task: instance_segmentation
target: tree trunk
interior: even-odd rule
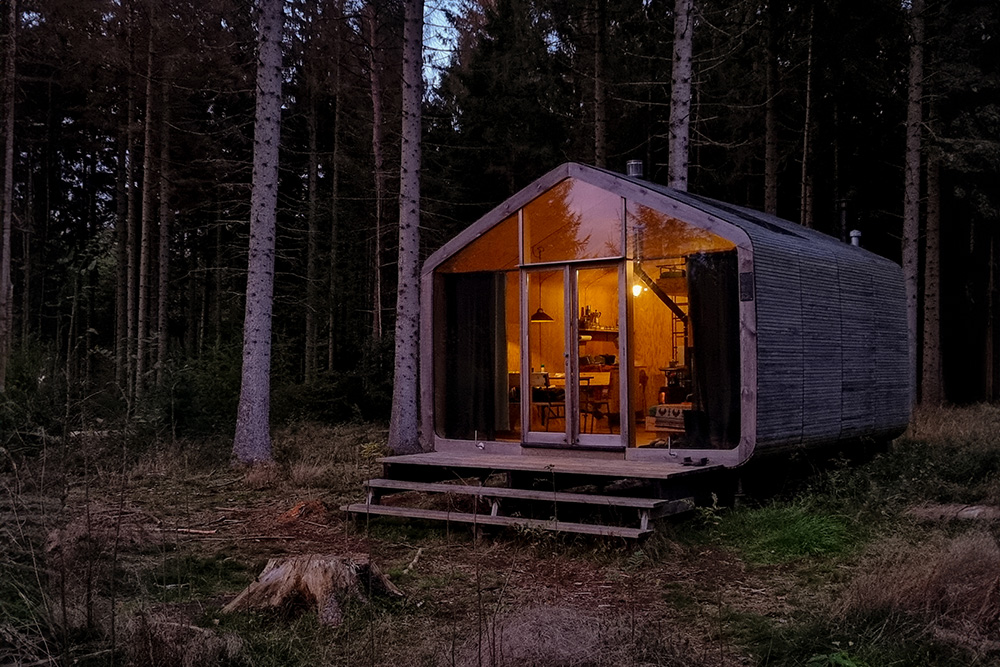
[[[0,394],[5,393],[7,371],[13,332],[11,317],[13,296],[12,292],[11,239],[13,198],[14,134],[16,32],[17,20],[16,0],[9,0],[7,16],[8,28],[4,51],[3,96],[3,126],[4,142],[2,201],[0,203],[2,210],[2,222],[0,222]]]
[[[35,204],[34,187],[34,166],[33,162],[34,152],[30,147],[27,153],[27,175],[25,183],[25,217],[23,222],[22,241],[22,309],[20,342],[23,350],[27,349],[28,342],[31,329],[30,323],[32,279],[33,266],[32,251],[32,238],[34,231],[34,208]]]
[[[210,307],[210,314],[211,328],[213,335],[213,349],[219,350],[222,343],[222,321],[223,279],[222,281],[224,259],[222,247],[222,228],[223,224],[222,205],[217,201],[217,208],[216,223],[214,233],[214,266],[212,271],[213,281],[212,286],[213,296]],[[199,351],[203,343],[203,336],[199,336]]]
[[[130,113],[126,111],[126,118],[119,131],[116,194],[117,201],[115,225],[116,237],[116,270],[115,293],[116,315],[115,328],[115,379],[120,391],[127,386],[128,355],[127,348],[127,324],[128,320],[127,301],[127,287],[128,203],[127,162],[131,159],[128,143],[128,118]],[[126,101],[126,110],[131,104],[131,93]]]
[[[919,246],[921,139],[923,82],[923,43],[924,39],[923,0],[913,0],[909,12],[911,34],[910,39],[910,58],[908,83],[905,152],[905,178],[902,241],[902,262],[907,310],[909,357],[909,379],[912,403],[917,399],[917,353]]]
[[[272,460],[269,426],[272,307],[273,303],[278,167],[282,100],[281,85],[283,0],[259,0],[260,15],[259,26],[252,194],[244,332],[242,379],[233,452],[235,460],[242,464],[266,463]]]
[[[815,5],[810,10],[806,70],[806,86],[804,106],[803,141],[801,171],[801,186],[800,223],[806,227],[813,228],[813,188],[812,175],[810,167],[811,158],[812,110],[813,81],[814,75],[813,56]]]
[[[921,393],[921,401],[922,405],[940,406],[944,399],[941,347],[941,316],[940,267],[940,164],[936,155],[929,155],[927,162],[927,198],[925,247],[923,318],[923,346]]]
[[[163,385],[168,349],[168,315],[170,244],[172,213],[170,202],[171,191],[170,182],[171,175],[170,160],[170,86],[171,63],[166,61],[163,76],[161,101],[162,105],[160,147],[160,189],[158,266],[157,327],[157,349],[155,374],[157,385]]]
[[[64,365],[64,371],[66,386],[64,409],[64,422],[63,427],[64,437],[71,428],[72,407],[74,403],[74,398],[79,389],[75,370],[76,366],[77,338],[76,333],[79,302],[79,284],[81,267],[71,265],[69,278],[72,286],[69,323],[66,329],[66,353]]]
[[[83,386],[89,394],[91,383],[93,365],[94,335],[96,331],[94,327],[95,293],[96,287],[100,282],[99,272],[95,264],[82,269],[85,281],[83,290],[85,301],[84,326],[83,324],[84,352]],[[86,165],[87,181],[85,187],[88,194],[88,217],[89,233],[92,238],[97,236],[101,223],[98,219],[97,203],[98,199],[97,188],[95,184],[95,176],[97,168],[97,161],[95,156],[91,154],[85,158]]]
[[[318,229],[317,220],[318,196],[317,110],[315,99],[315,81],[311,79],[309,83],[309,107],[307,120],[309,157],[308,172],[307,248],[305,322],[305,339],[304,380],[307,385],[316,381],[317,367],[317,323],[316,314],[318,310],[318,252],[317,243]]]
[[[775,23],[773,1],[769,1],[766,9],[767,13],[766,59],[765,70],[766,74],[765,127],[764,188],[764,212],[777,216],[778,190],[778,140],[777,99],[779,88],[778,79],[777,30]]]
[[[423,0],[404,0],[403,79],[401,144],[398,291],[396,311],[394,386],[388,446],[396,453],[414,453],[420,451],[419,432],[419,330],[420,300],[419,253],[421,145],[422,55]]]
[[[336,314],[338,310],[339,267],[338,263],[339,223],[340,144],[341,136],[342,80],[342,42],[341,35],[338,31],[335,41],[334,60],[334,95],[333,145],[331,159],[331,209],[330,232],[328,330],[327,353],[327,370],[332,371],[335,366],[337,335],[337,327]],[[343,20],[343,0],[339,0],[336,17],[338,21]]]
[[[691,91],[693,64],[693,0],[675,0],[673,60],[671,83],[671,97],[669,123],[669,143],[668,186],[685,192],[688,187],[689,146],[691,102]]]
[[[372,134],[372,146],[374,162],[375,208],[375,224],[373,258],[372,319],[372,339],[379,340],[382,336],[382,225],[385,184],[383,145],[383,86],[381,72],[382,67],[377,36],[378,24],[375,6],[370,1],[365,8],[365,14],[368,24],[368,45],[371,99],[373,111]]]
[[[151,271],[152,229],[155,202],[154,183],[155,170],[153,144],[154,138],[153,121],[155,89],[153,84],[154,58],[154,38],[151,30],[148,42],[145,117],[141,227],[139,243],[139,273],[138,277],[137,336],[135,387],[135,398],[142,399],[145,390],[148,354],[150,306],[149,299]]]
[[[1000,244],[1000,236],[995,230],[990,233],[987,275],[987,319],[985,361],[985,397],[987,401],[996,401],[1000,396],[1000,337],[996,323],[996,319],[1000,311],[1000,291],[997,284],[997,263],[1000,258],[998,251]]]
[[[129,399],[134,397],[135,384],[136,342],[137,282],[136,278],[138,225],[137,221],[138,191],[135,178],[136,156],[138,149],[138,130],[136,88],[136,77],[132,74],[135,70],[133,18],[131,11],[131,3],[128,3],[129,12],[128,34],[129,54],[128,151],[129,156],[126,168],[126,176],[128,191],[126,241],[126,308],[127,386],[123,387]]]
[[[606,0],[594,0],[594,61],[593,65],[594,77],[594,162],[597,167],[603,168],[607,167],[607,104],[604,80],[604,54],[606,39]]]

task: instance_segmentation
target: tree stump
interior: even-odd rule
[[[367,603],[366,593],[400,597],[404,595],[366,556],[305,555],[270,559],[258,578],[222,609],[223,613],[254,609],[292,609],[303,604],[315,606],[321,623],[328,626],[339,626],[343,619],[342,603],[352,598]]]

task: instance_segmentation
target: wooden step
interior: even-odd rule
[[[668,500],[636,497],[549,491],[528,489],[471,485],[415,482],[391,479],[371,479],[364,483],[367,489],[382,489],[396,491],[413,491],[450,494],[502,499],[509,498],[548,502],[582,504],[612,507],[624,507],[649,511],[651,519],[694,509],[693,499]]]
[[[651,529],[588,524],[491,515],[462,513],[405,507],[376,505],[361,503],[341,507],[343,511],[361,515],[379,515],[439,521],[446,521],[480,525],[487,525],[513,527],[522,526],[547,530],[610,537],[637,539],[651,533]]]

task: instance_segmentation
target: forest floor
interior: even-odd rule
[[[276,468],[244,475],[228,466],[228,441],[140,442],[110,432],[20,443],[0,451],[0,665],[68,664],[93,665],[519,665],[811,665],[1000,665],[1000,525],[992,508],[1000,506],[1000,408],[978,406],[922,413],[911,433],[866,461],[797,459],[774,475],[768,490],[736,508],[705,508],[660,526],[652,538],[640,543],[509,530],[476,537],[468,528],[383,519],[351,522],[336,508],[361,496],[363,479],[376,475],[385,433],[376,425],[284,427],[275,433]],[[373,560],[406,596],[349,603],[340,627],[325,627],[305,605],[282,612],[221,613],[221,608],[258,575],[269,558],[300,554],[361,555]]]

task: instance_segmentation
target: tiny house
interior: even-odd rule
[[[554,169],[477,221],[425,261],[422,274],[421,437],[424,450],[459,455],[559,456],[653,464],[686,460],[732,468],[763,454],[792,448],[896,437],[907,426],[911,401],[903,282],[900,266],[868,251],[779,218],[572,162]]]
[[[903,279],[897,264],[859,248],[778,218],[595,168],[568,163],[548,173],[473,224],[425,261],[421,281],[421,453],[383,458],[383,477],[366,481],[366,502],[344,506],[349,513],[489,526],[521,526],[612,537],[640,538],[653,531],[653,519],[687,511],[740,479],[743,463],[794,448],[890,439],[906,429],[911,401]],[[405,504],[421,493],[419,506]]]

